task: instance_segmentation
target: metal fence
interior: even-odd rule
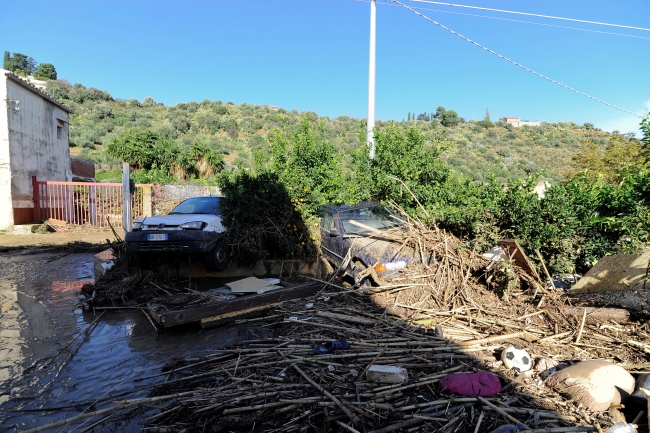
[[[33,176],[34,221],[39,222],[52,218],[62,220],[72,224],[90,224],[95,226],[104,227],[108,226],[108,222],[115,227],[122,227],[122,184],[118,183],[71,182],[39,181]],[[131,214],[133,219],[151,215],[151,184],[136,184],[132,199],[132,209]]]

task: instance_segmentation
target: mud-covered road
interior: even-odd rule
[[[151,324],[140,310],[108,310],[95,326],[90,326],[100,313],[83,313],[77,304],[81,285],[93,281],[93,256],[89,254],[73,254],[62,257],[60,253],[40,253],[38,249],[0,253],[0,430],[20,432],[74,417],[83,413],[111,407],[116,397],[145,397],[148,391],[133,392],[134,388],[160,379],[137,380],[160,372],[162,366],[175,358],[190,358],[210,354],[214,349],[240,342],[240,328],[225,327],[202,332],[194,327],[170,330],[157,335]],[[102,424],[92,427],[98,418],[89,418],[70,425],[54,428],[47,431],[103,431]],[[141,431],[141,420],[137,417],[120,423],[117,431]],[[82,335],[72,340],[85,330],[90,330],[89,335]]]

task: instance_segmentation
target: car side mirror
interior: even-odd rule
[[[339,236],[339,232],[338,229],[331,229],[329,233],[330,233],[330,237],[335,237]]]

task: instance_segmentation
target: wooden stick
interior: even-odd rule
[[[541,339],[536,342],[538,343],[544,343],[550,341],[554,339],[566,337],[573,333],[571,332],[573,331],[568,331],[566,332],[549,336]]]
[[[531,339],[529,338],[538,339],[525,331],[521,331],[519,332],[504,335],[494,336],[486,338],[468,341],[464,341],[456,342],[456,345],[465,346],[482,345],[480,344],[488,343],[515,338],[524,337],[522,338]]]
[[[354,425],[357,425],[361,422],[359,418],[354,414],[346,407],[334,396],[319,385],[315,382],[308,376],[295,364],[293,364],[293,368],[306,380],[323,394],[327,396],[331,400],[350,418]]]
[[[359,431],[337,420],[336,423],[340,426],[346,430],[351,432],[352,433],[360,433]]]
[[[573,427],[553,427],[538,429],[527,430],[527,433],[561,433],[582,432],[591,432],[596,430],[596,427],[586,426],[575,426]]]
[[[368,432],[369,433],[388,433],[394,431],[399,430],[403,428],[414,426],[422,423],[426,420],[419,418],[411,418],[411,419],[390,425],[386,427]]]
[[[75,336],[62,348],[58,351],[56,355],[52,356],[47,364],[42,368],[47,368],[59,354],[69,347],[74,341],[82,335],[87,333],[89,329],[95,325],[104,315],[107,311],[103,311],[101,314],[82,331]]]
[[[481,411],[481,412],[478,419],[477,424],[475,428],[474,433],[478,433],[479,431],[480,426],[482,422],[484,414],[484,411]]]
[[[575,343],[579,343],[580,340],[582,335],[586,319],[587,312],[586,308],[582,310],[584,311],[583,312],[581,324],[576,337]]]
[[[145,316],[151,324],[154,329],[156,333],[158,333],[158,329],[156,325],[150,316],[144,308],[140,308],[140,310]]]
[[[223,411],[223,415],[233,414],[234,413],[238,413],[257,410],[281,406],[284,406],[288,404],[287,402],[275,402],[271,403],[263,404],[253,406],[239,407],[240,408],[227,409]]]
[[[557,288],[545,265],[544,259],[543,258],[540,252],[536,248],[535,252],[539,259],[542,265],[544,271],[547,277],[550,281],[552,286],[556,291],[557,289]]]
[[[122,403],[114,407],[92,412],[85,413],[74,417],[37,427],[33,429],[27,430],[21,433],[35,433],[52,428],[66,425],[82,419],[110,413],[127,407],[145,403],[177,398],[196,394],[195,390],[189,392],[179,393],[171,395],[123,401]]]
[[[570,422],[574,422],[577,420],[576,417],[568,415],[562,415],[554,412],[544,411],[534,409],[524,408],[500,408],[503,412],[510,413],[529,415],[533,415],[536,413],[542,418],[561,420]],[[494,410],[491,408],[486,408],[486,410]],[[525,377],[525,374],[520,376]]]
[[[374,325],[377,321],[348,315],[329,312],[320,311],[316,311],[316,314],[319,316],[341,320],[341,321],[355,323],[365,325]]]
[[[496,411],[508,420],[516,424],[521,424],[525,427],[526,431],[531,429],[526,425],[522,423],[518,420],[512,416],[505,412],[495,405],[484,398],[480,396],[476,397],[480,402]]]

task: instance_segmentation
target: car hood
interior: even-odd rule
[[[348,236],[351,243],[351,255],[361,258],[367,265],[373,265],[376,263],[385,263],[401,261],[405,261],[408,263],[421,262],[421,258],[412,247],[402,246],[403,243],[380,237],[382,235],[377,235],[376,237]]]
[[[201,221],[207,224],[204,230],[223,232],[225,229],[222,223],[221,216],[210,214],[174,214],[170,215],[166,215],[149,217],[137,219],[136,222],[140,222],[143,223],[143,229],[145,225],[148,230],[153,230],[162,224],[169,228],[177,227],[185,223],[197,221]]]

